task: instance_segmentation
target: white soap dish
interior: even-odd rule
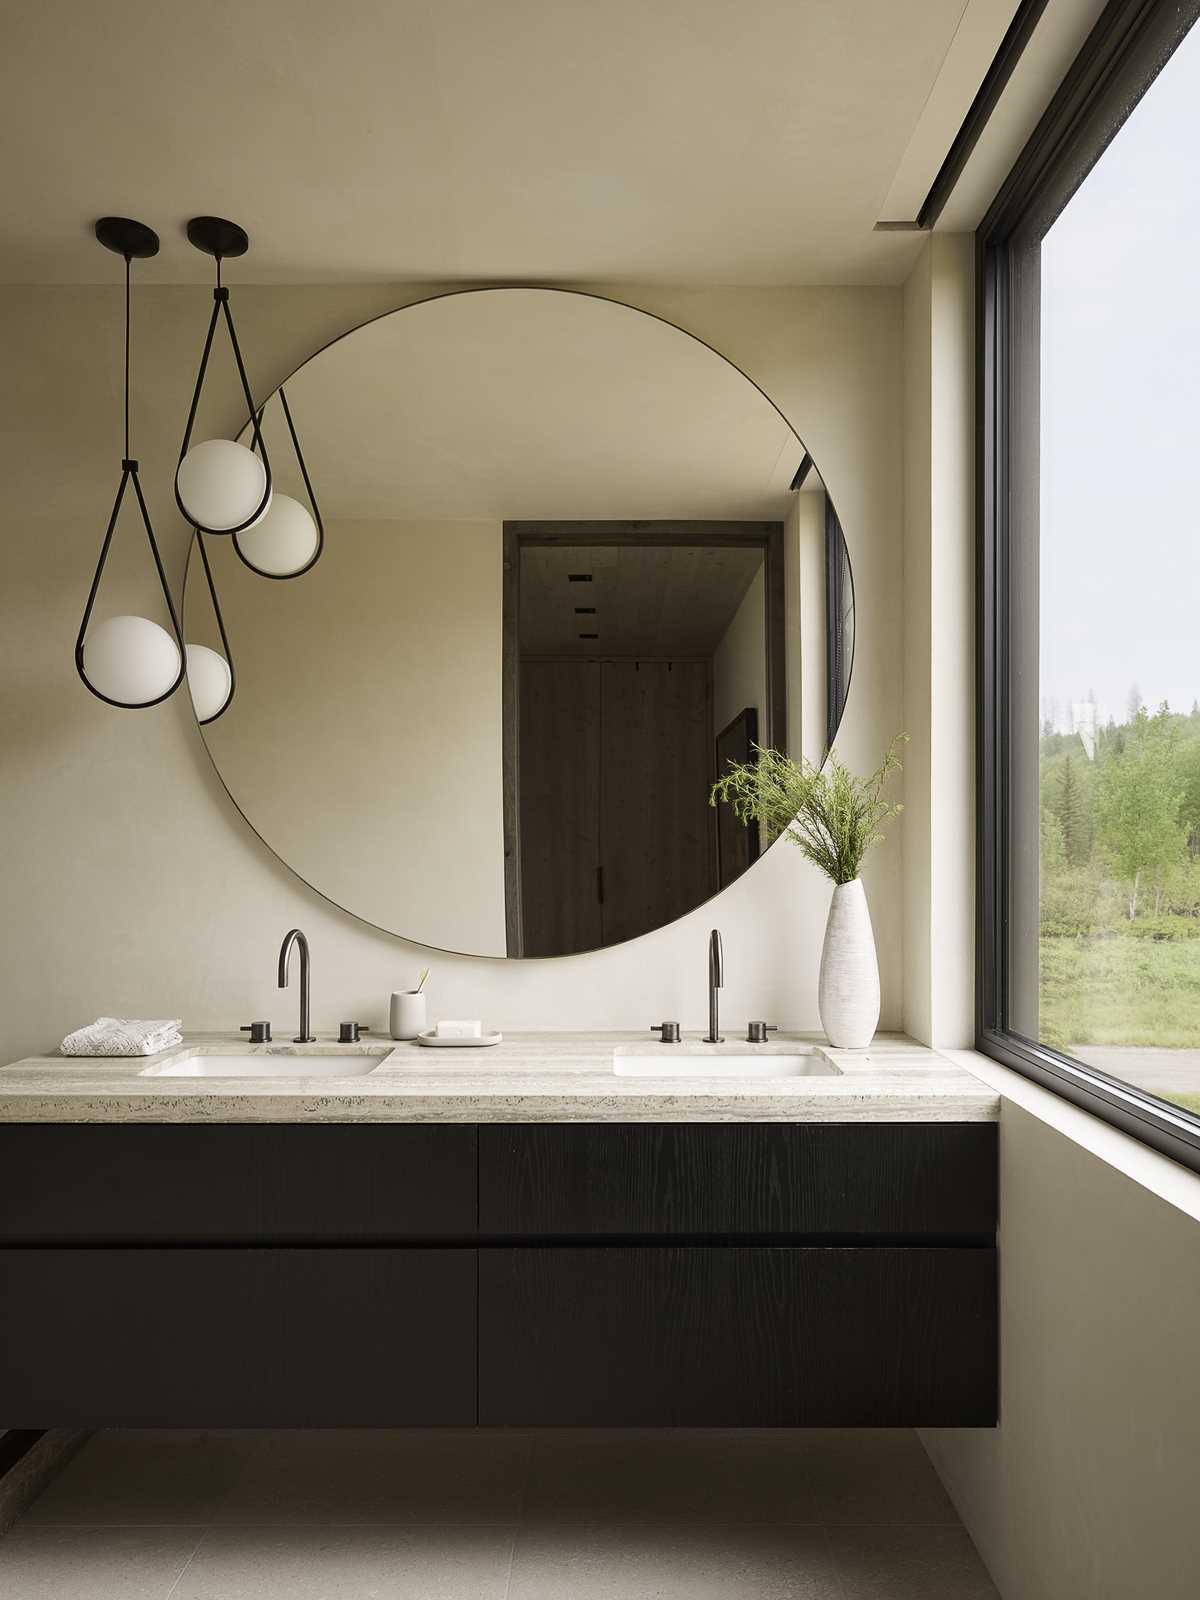
[[[473,1037],[439,1037],[433,1028],[417,1034],[417,1043],[422,1046],[437,1048],[483,1047],[496,1045],[502,1041],[503,1036],[501,1032],[486,1033]]]

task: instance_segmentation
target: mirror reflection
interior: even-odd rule
[[[599,297],[558,290],[489,289],[422,301],[355,330],[313,357],[283,386],[326,525],[321,560],[296,579],[272,581],[242,564],[230,539],[206,541],[233,651],[238,689],[227,713],[201,731],[233,801],[268,845],[309,884],[360,918],[422,944],[487,956],[558,956],[634,938],[691,910],[749,869],[767,843],[708,803],[711,784],[726,762],[768,745],[820,762],[844,711],[853,649],[853,589],[843,533],[821,477],[792,428],[751,381],[701,341],[646,313]],[[263,425],[279,492],[304,497],[277,394],[265,406]],[[185,600],[187,637],[212,643],[207,596],[193,553]]]

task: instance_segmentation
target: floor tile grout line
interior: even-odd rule
[[[163,1600],[171,1600],[171,1596],[175,1594],[183,1578],[191,1566],[207,1533],[208,1529],[202,1529],[199,1536],[186,1561],[169,1588],[163,1596]]]
[[[563,1529],[595,1527],[674,1527],[683,1529],[712,1526],[753,1527],[825,1528],[830,1530],[927,1528],[964,1529],[961,1520],[877,1520],[861,1518],[850,1521],[831,1521],[823,1517],[797,1518],[696,1515],[685,1518],[660,1514],[635,1517],[624,1515],[591,1515],[584,1517],[537,1516],[530,1521],[522,1506],[517,1515],[459,1518],[431,1515],[414,1518],[391,1518],[347,1519],[334,1516],[314,1516],[278,1521],[262,1516],[233,1521],[114,1521],[89,1518],[71,1522],[21,1521],[26,1531],[78,1529],[190,1529],[219,1532],[254,1527],[282,1529],[316,1526],[346,1528],[504,1528],[513,1526]]]
[[[22,1520],[19,1524],[26,1532],[52,1532],[70,1530],[109,1530],[118,1531],[141,1530],[192,1530],[202,1534],[215,1524],[195,1521],[164,1520],[145,1522],[98,1519],[93,1517],[77,1521],[59,1522]]]
[[[510,1536],[509,1559],[504,1588],[503,1600],[510,1600],[516,1550],[519,1537],[524,1527],[528,1493],[533,1473],[533,1462],[536,1443],[533,1437],[527,1434],[525,1440],[525,1452],[524,1471],[516,1508],[516,1521]]]
[[[841,1565],[838,1559],[829,1525],[823,1525],[823,1540],[827,1562],[836,1589],[838,1600],[849,1600],[845,1585],[842,1580]]]
[[[229,1481],[210,1507],[208,1526],[213,1527],[222,1525],[215,1520],[238,1490],[242,1488],[257,1462],[267,1454],[271,1439],[270,1435],[264,1431],[255,1430],[255,1437],[246,1441],[236,1468]]]
[[[520,1493],[517,1506],[517,1527],[523,1526],[526,1515],[529,1491],[533,1474],[534,1455],[537,1441],[530,1436],[526,1436],[526,1444],[524,1470]]]
[[[520,1531],[519,1523],[510,1530],[508,1563],[505,1578],[502,1600],[510,1600],[517,1542]]]

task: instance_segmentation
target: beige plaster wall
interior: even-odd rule
[[[903,888],[905,965],[903,1023],[910,1035],[934,1046],[963,1048],[973,1044],[974,862],[974,766],[973,241],[969,236],[933,235],[903,289],[904,355],[904,726],[910,741],[904,748]]]
[[[788,682],[788,752],[817,766],[824,758],[827,730],[826,574],[825,547],[826,496],[823,490],[796,493],[785,524],[785,563],[786,609],[789,644],[787,660]]]
[[[1131,1600],[1190,1600],[1196,1593],[1194,1506],[1200,1448],[1200,1383],[1195,1341],[1200,1322],[1200,1222],[1006,1096],[1001,1115],[1001,1422],[996,1430],[926,1430],[922,1439],[1005,1600]],[[1143,1149],[1144,1166],[1163,1161]]]
[[[0,1060],[53,1046],[66,1030],[102,1012],[181,1016],[189,1028],[234,1028],[255,1015],[290,1021],[296,995],[275,990],[274,962],[282,933],[299,923],[313,946],[313,1023],[322,1031],[347,1016],[380,1026],[390,989],[407,985],[429,959],[431,1015],[480,1016],[503,1028],[642,1026],[649,1015],[677,1015],[691,1028],[703,1022],[706,931],[717,922],[726,934],[728,1015],[816,1027],[815,981],[829,888],[792,848],[779,845],[713,905],[629,945],[593,955],[522,963],[440,956],[371,930],[314,894],[267,852],[223,793],[183,696],[147,713],[112,710],[88,696],[73,674],[72,645],[118,474],[121,286],[11,288],[0,307],[6,381],[0,393],[0,436],[5,490],[0,585],[0,879],[6,909],[0,936]],[[693,290],[595,285],[673,320],[716,345],[777,401],[804,437],[840,510],[857,576],[858,654],[841,752],[866,771],[901,720],[901,291],[891,289]],[[171,478],[210,302],[206,289],[156,286],[135,295],[135,442],[173,583],[180,581],[187,531],[173,509]],[[267,390],[324,341],[423,292],[414,286],[240,288],[230,273],[243,349],[257,388]],[[896,840],[874,854],[868,876],[882,969],[885,1026],[901,1021],[901,857]],[[114,596],[130,609],[154,605],[143,551],[127,524],[113,563]],[[214,433],[238,423],[230,368],[219,362],[206,404]],[[320,753],[297,750],[297,773]]]
[[[765,571],[760,565],[713,655],[713,715],[714,737],[745,708],[752,707],[758,712],[759,743],[770,743],[770,735],[765,719],[766,697],[765,610]]]
[[[239,688],[228,711],[205,729],[205,739],[233,800],[262,837],[305,881],[380,928],[402,929],[434,947],[502,955],[506,949],[501,735],[502,533],[499,523],[334,520],[328,522],[326,548],[315,567],[292,583],[264,581],[238,561],[230,540],[209,541],[210,558],[236,663]],[[203,574],[194,563],[187,587],[186,638],[219,647]]]

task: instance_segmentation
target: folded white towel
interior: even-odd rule
[[[157,1020],[143,1020],[100,1017],[94,1023],[70,1033],[61,1043],[61,1053],[70,1056],[141,1056],[152,1055],[182,1043],[181,1019]]]

